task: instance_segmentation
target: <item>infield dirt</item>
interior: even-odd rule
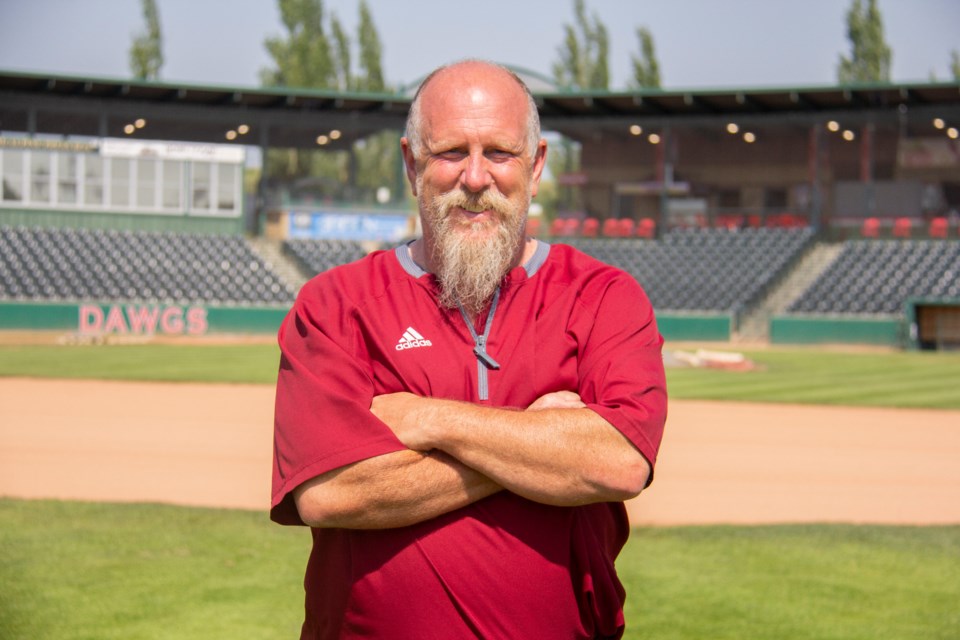
[[[673,401],[653,486],[627,505],[633,524],[658,525],[835,522],[894,524],[960,524],[960,412]],[[137,501],[264,510],[268,508],[272,447],[273,387],[261,385],[175,384],[0,378],[0,495],[23,498],[51,498],[98,501]]]

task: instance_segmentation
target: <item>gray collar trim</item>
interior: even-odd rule
[[[410,246],[415,240],[399,245],[395,249],[395,254],[402,267],[414,278],[420,278],[428,273],[417,264],[413,259],[411,255]]]

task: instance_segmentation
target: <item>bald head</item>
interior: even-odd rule
[[[406,125],[405,135],[415,157],[421,156],[425,132],[423,128],[429,124],[424,114],[424,104],[458,97],[469,98],[470,92],[497,91],[507,98],[525,106],[526,151],[532,158],[536,153],[541,134],[539,116],[534,99],[528,88],[516,74],[505,67],[494,63],[476,60],[468,60],[440,67],[427,76],[418,89],[411,104]],[[468,108],[469,99],[459,101]]]

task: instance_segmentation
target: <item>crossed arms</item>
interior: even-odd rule
[[[585,406],[574,392],[555,392],[542,396],[525,410],[502,409],[449,400],[419,397],[405,392],[374,397],[371,412],[386,424],[408,449],[373,457],[322,474],[295,488],[294,499],[302,520],[310,526],[362,529],[407,526],[459,508],[505,489],[534,501],[561,506],[625,500],[638,494],[646,485],[650,472],[649,464],[629,440],[601,416]]]

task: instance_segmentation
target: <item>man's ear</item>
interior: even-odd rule
[[[417,197],[416,162],[408,138],[402,137],[400,142],[406,176],[410,185],[412,196]]]
[[[531,178],[532,182],[531,187],[531,197],[536,196],[538,191],[539,185],[545,165],[547,153],[547,140],[541,139],[538,144],[536,153],[533,162],[533,169]]]

